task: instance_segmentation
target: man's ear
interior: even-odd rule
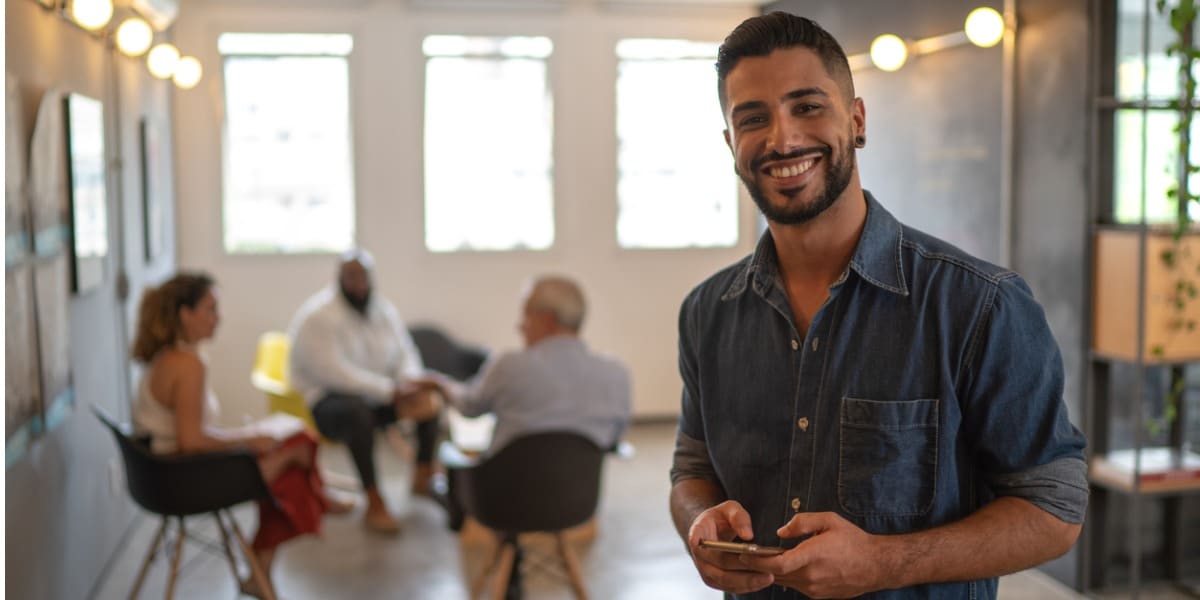
[[[732,154],[733,150],[730,133],[728,129],[724,129],[723,132],[724,139],[727,146],[730,150]]]
[[[865,105],[862,97],[854,98],[852,109],[852,117],[855,129],[855,135],[860,136],[866,136],[866,126]]]

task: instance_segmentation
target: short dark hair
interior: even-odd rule
[[[723,114],[727,107],[726,78],[742,58],[768,55],[775,50],[801,46],[810,49],[816,53],[830,77],[835,80],[849,102],[855,97],[852,76],[845,53],[834,37],[812,20],[780,11],[746,19],[728,35],[718,50],[716,66],[718,77],[718,92]]]

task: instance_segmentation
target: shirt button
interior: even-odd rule
[[[797,340],[793,339],[791,342],[791,346],[793,350],[798,350],[799,346],[799,344]]]
[[[812,349],[814,352],[817,351],[819,343],[819,338],[815,337],[814,338],[812,342]]]
[[[803,431],[807,431],[809,424],[809,420],[805,417],[803,417],[798,420],[798,427]]]
[[[799,510],[801,506],[801,502],[798,497],[797,498],[793,498],[791,501],[791,507],[792,509],[797,511]]]

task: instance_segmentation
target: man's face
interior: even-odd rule
[[[726,141],[734,155],[735,169],[754,201],[769,220],[783,224],[800,224],[815,218],[835,203],[855,175],[854,137],[865,132],[865,110],[861,100],[844,98],[839,84],[828,74],[816,53],[803,46],[772,51],[768,56],[742,58],[726,77]]]
[[[339,276],[339,283],[342,293],[346,300],[360,312],[364,310],[372,292],[370,273],[362,264],[356,261],[352,261],[343,264],[340,269]]]
[[[548,311],[534,308],[528,294],[523,301],[521,317],[518,327],[526,347],[531,347],[549,335],[554,327],[554,315]]]

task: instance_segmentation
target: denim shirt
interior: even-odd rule
[[[807,335],[799,336],[780,276],[772,236],[766,232],[753,255],[709,278],[691,292],[682,305],[679,324],[680,368],[684,385],[678,449],[671,479],[706,478],[748,509],[758,544],[794,546],[798,540],[781,540],[774,532],[799,511],[833,511],[871,534],[894,534],[923,530],[961,520],[999,495],[1019,496],[1067,522],[1082,523],[1087,497],[1083,435],[1070,423],[1063,399],[1063,363],[1042,311],[1025,282],[1014,273],[975,258],[942,241],[902,225],[867,193],[868,212],[864,229],[846,273],[829,289],[829,298],[812,319]],[[996,598],[997,579],[932,585],[867,594],[866,598]],[[743,598],[804,598],[800,593],[773,585]]]

